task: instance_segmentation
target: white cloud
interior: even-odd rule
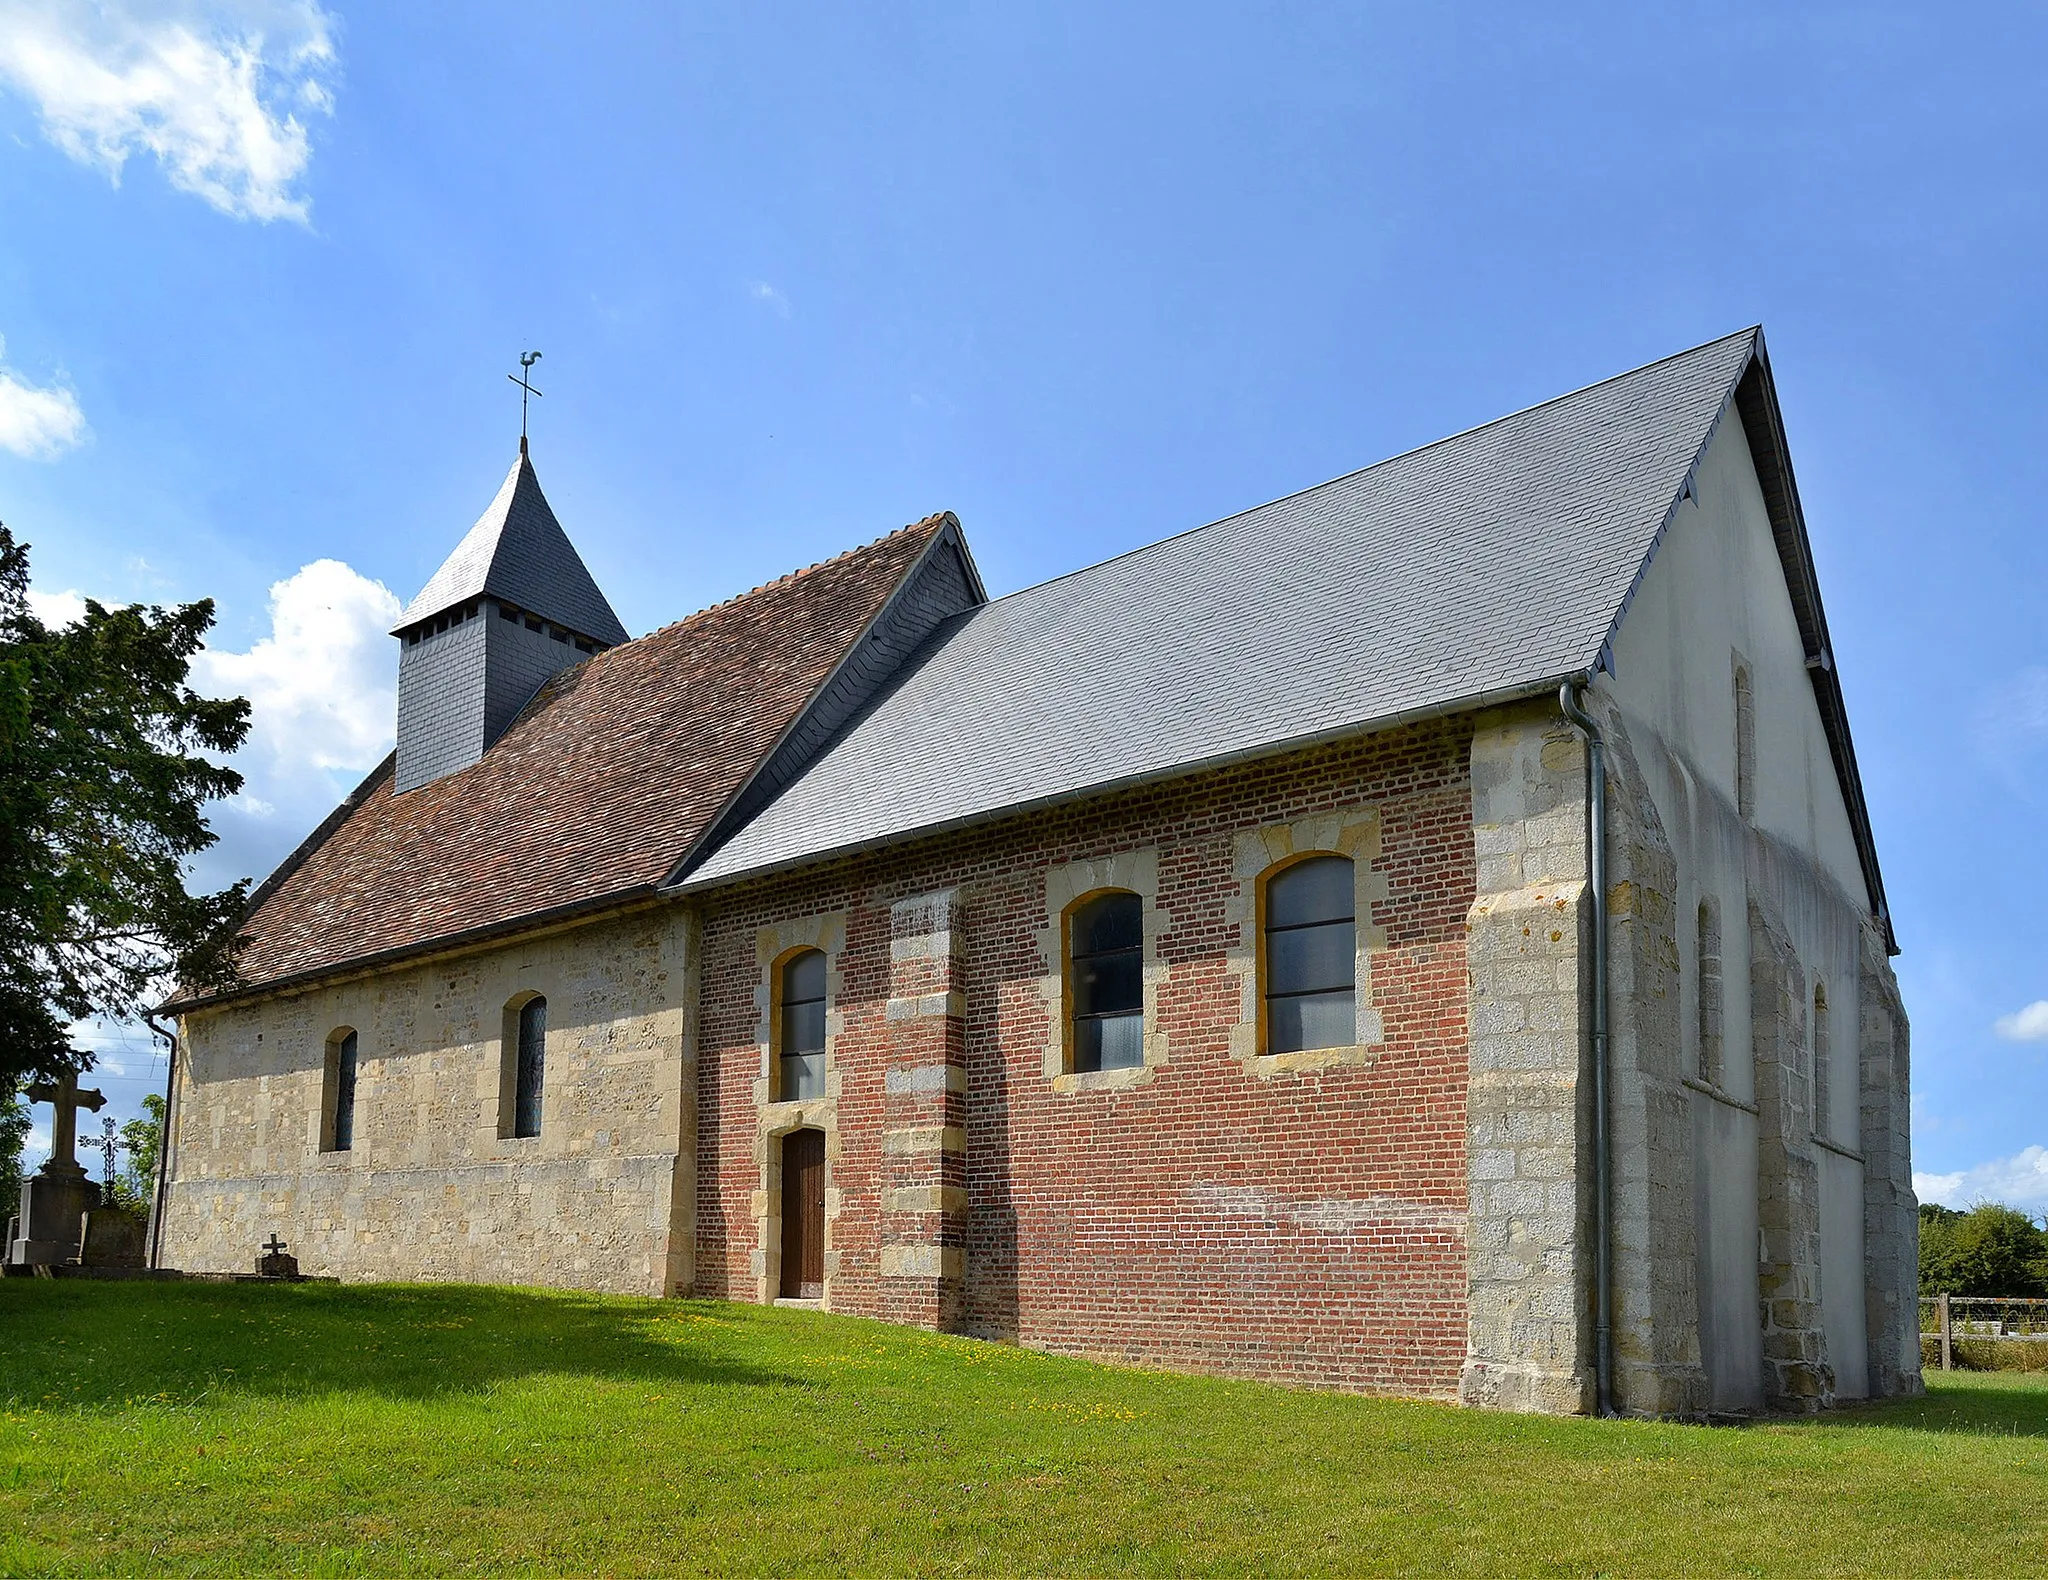
[[[754,300],[762,303],[786,320],[791,317],[791,305],[786,295],[768,282],[756,280],[748,282],[748,294]]]
[[[82,442],[88,431],[84,415],[73,392],[59,385],[39,386],[0,366],[0,448],[27,459],[50,459]],[[0,0],[0,39],[4,39],[7,0]],[[0,355],[4,355],[4,340],[0,340]]]
[[[2002,1040],[2018,1042],[2048,1041],[2048,1000],[2036,1000],[2014,1013],[2000,1017],[1994,1023],[1994,1032]]]
[[[331,113],[335,20],[311,0],[13,0],[0,0],[0,77],[36,104],[47,137],[76,161],[104,169],[117,184],[126,159],[138,152],[156,157],[173,185],[232,217],[307,222],[309,201],[295,190],[311,155],[304,116]]]
[[[268,873],[390,749],[394,733],[396,646],[388,634],[402,607],[389,589],[339,561],[325,558],[306,565],[269,588],[270,631],[243,652],[212,646],[195,655],[191,674],[194,688],[211,695],[249,698],[252,729],[232,764],[244,775],[244,790],[211,809],[211,824],[220,842],[194,861],[194,882],[206,888]],[[85,593],[30,591],[30,602],[45,624],[62,624],[83,614]]]
[[[51,594],[30,587],[27,593],[27,601],[31,611],[44,626],[53,629],[64,627],[82,620],[85,613],[85,596],[73,589]]]
[[[314,561],[270,588],[271,633],[243,654],[210,648],[195,659],[195,680],[213,694],[246,696],[252,703],[252,730],[238,764],[251,782],[238,810],[262,818],[300,798],[290,792],[294,783],[318,774],[320,795],[327,794],[327,770],[363,771],[374,765],[390,748],[395,724],[394,646],[388,634],[402,607],[392,591],[334,559]]]
[[[1916,1173],[1912,1176],[1915,1192],[1923,1202],[1933,1202],[1962,1209],[1980,1201],[1997,1202],[2037,1214],[2048,1207],[2048,1147],[2033,1145],[2009,1158],[1992,1160],[1961,1171],[1946,1174]]]

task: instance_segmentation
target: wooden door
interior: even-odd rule
[[[790,1133],[783,1141],[782,1166],[782,1244],[780,1295],[785,1298],[819,1299],[822,1295],[824,1236],[825,1142],[822,1130],[804,1129]]]

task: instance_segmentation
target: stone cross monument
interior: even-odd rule
[[[73,1074],[67,1072],[56,1079],[31,1083],[25,1093],[33,1101],[50,1103],[54,1109],[51,1154],[39,1170],[22,1184],[18,1225],[6,1256],[11,1265],[50,1265],[78,1260],[84,1214],[100,1204],[100,1190],[75,1159],[77,1112],[81,1108],[98,1111],[106,1098],[97,1090],[80,1090]]]

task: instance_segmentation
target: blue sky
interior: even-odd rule
[[[37,587],[60,617],[71,593],[112,600],[217,598],[222,622],[206,679],[257,699],[245,798],[221,812],[209,879],[265,871],[387,747],[396,647],[381,631],[493,494],[517,443],[516,353],[540,347],[533,453],[552,503],[636,633],[943,508],[956,510],[997,593],[1229,513],[1758,320],[1768,332],[1904,955],[1898,964],[1914,1023],[1915,1163],[1934,1197],[2000,1196],[2048,1212],[2048,641],[2043,641],[2048,343],[2048,13],[2038,6],[1417,7],[995,5],[612,7],[0,0],[0,517],[34,545]],[[117,1110],[162,1078],[141,1037],[99,1031]]]

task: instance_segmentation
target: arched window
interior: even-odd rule
[[[345,1152],[352,1149],[357,1078],[358,1036],[353,1029],[342,1028],[330,1035],[326,1047],[323,1087],[324,1150]]]
[[[807,949],[790,957],[782,964],[778,989],[780,999],[777,1101],[800,1101],[823,1097],[825,1090],[825,1052],[827,993],[827,956],[818,949]]]
[[[1696,950],[1697,963],[1698,1025],[1697,1072],[1700,1081],[1717,1087],[1721,1084],[1723,1068],[1723,1018],[1722,945],[1718,902],[1710,897],[1702,899],[1698,908]]]
[[[1264,916],[1266,1052],[1277,1053],[1345,1046],[1357,1042],[1355,989],[1356,937],[1354,866],[1350,859],[1335,855],[1311,857],[1281,869],[1266,882]]]
[[[1745,820],[1753,819],[1755,811],[1755,769],[1756,741],[1753,690],[1749,669],[1738,661],[1733,674],[1735,726],[1736,796],[1739,815]]]
[[[1071,1067],[1077,1072],[1137,1067],[1143,1064],[1143,965],[1142,900],[1137,894],[1114,890],[1088,899],[1071,912],[1069,922],[1069,994],[1072,1011]]]
[[[1824,1138],[1832,1136],[1830,1097],[1831,1029],[1829,1025],[1828,1000],[1824,983],[1815,982],[1812,1011],[1812,1052],[1813,1134]]]
[[[542,1122],[547,1010],[546,998],[537,995],[525,1000],[517,1009],[516,1048],[513,1076],[513,1122],[511,1133],[514,1137],[538,1137]]]

